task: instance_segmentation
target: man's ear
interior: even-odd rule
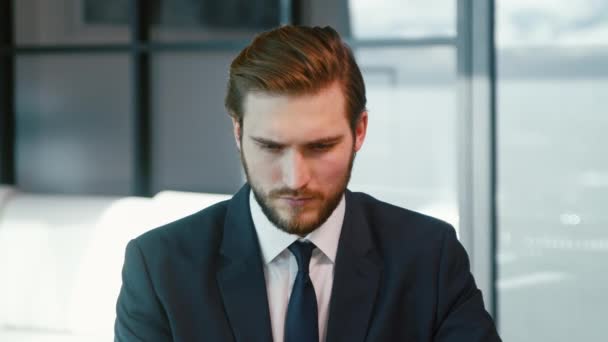
[[[355,151],[359,151],[361,148],[365,139],[368,121],[368,115],[367,111],[363,111],[356,125],[355,130],[355,143],[354,145]]]
[[[231,116],[232,121],[233,125],[233,132],[237,148],[240,152],[241,148],[241,143],[242,129],[238,119],[233,116]]]

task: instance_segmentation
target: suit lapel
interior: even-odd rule
[[[347,341],[352,342],[363,341],[366,335],[382,273],[381,259],[374,246],[370,228],[362,211],[363,209],[351,192],[346,191],[346,212],[337,252],[327,331],[327,341]]]
[[[235,195],[228,205],[221,248],[221,259],[218,271],[218,283],[228,318],[237,341],[272,341],[271,327],[266,288],[262,260],[256,233],[251,219],[249,205],[249,187],[246,185]]]

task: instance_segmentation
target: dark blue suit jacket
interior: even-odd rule
[[[485,310],[481,295],[470,272],[468,257],[450,225],[442,221],[384,203],[364,194],[346,191],[346,212],[337,253],[327,329],[327,341],[436,341],[453,342],[500,341],[491,317]],[[249,209],[249,188],[246,184],[231,200],[220,203],[160,228],[152,230],[133,240],[127,246],[123,272],[123,284],[118,298],[115,334],[117,341],[171,341],[182,342],[205,341],[272,341],[271,328],[261,253]]]

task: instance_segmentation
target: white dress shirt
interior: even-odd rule
[[[319,341],[325,341],[330,299],[334,274],[334,267],[339,239],[345,212],[345,200],[343,195],[339,204],[327,220],[322,225],[302,239],[297,235],[293,235],[280,230],[270,222],[261,209],[252,192],[250,192],[250,207],[252,219],[257,233],[264,265],[264,270],[273,338],[274,342],[283,342],[285,320],[290,296],[298,269],[296,259],[287,247],[298,239],[307,240],[315,244],[317,248],[313,250],[309,268],[309,274],[315,290],[317,301],[318,313]]]

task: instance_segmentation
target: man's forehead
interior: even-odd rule
[[[272,142],[284,144],[305,144],[317,142],[326,142],[332,140],[338,140],[346,136],[350,131],[343,127],[336,125],[331,125],[315,126],[314,123],[306,125],[283,125],[278,120],[263,124],[253,123],[250,125],[246,125],[244,131],[245,136],[259,142]]]
[[[285,104],[293,100],[311,98],[320,93],[319,91],[315,92],[289,93],[278,92],[259,90],[253,90],[248,92],[247,92],[244,98],[244,112],[258,109],[257,106],[267,104],[265,105],[271,106],[269,105],[275,106]],[[250,106],[255,105],[257,107],[253,107]]]
[[[299,99],[308,99],[306,100],[317,98],[321,96],[326,97],[330,97],[335,101],[342,101],[344,98],[343,90],[339,81],[335,81],[323,86],[315,89],[289,92],[283,91],[278,91],[255,89],[247,91],[245,94],[243,103],[245,104],[244,112],[247,112],[247,103],[252,101],[256,102],[266,102],[275,101],[275,103],[291,101]]]
[[[348,121],[343,102],[335,89],[326,89],[315,94],[295,95],[283,95],[267,93],[249,93],[245,103],[244,127],[245,135],[280,141],[297,141],[301,142],[318,140],[343,135],[349,128]]]
[[[286,107],[292,110],[296,110],[319,109],[345,112],[344,101],[344,97],[341,89],[336,85],[331,87],[327,87],[315,92],[300,93],[292,94],[287,94],[263,91],[253,91],[246,94],[244,101],[244,115],[261,110],[267,111],[268,109]]]
[[[302,95],[294,95],[265,91],[256,90],[247,92],[244,98],[244,112],[245,116],[248,112],[256,112],[265,107],[276,106],[282,104],[286,104],[289,100]]]

